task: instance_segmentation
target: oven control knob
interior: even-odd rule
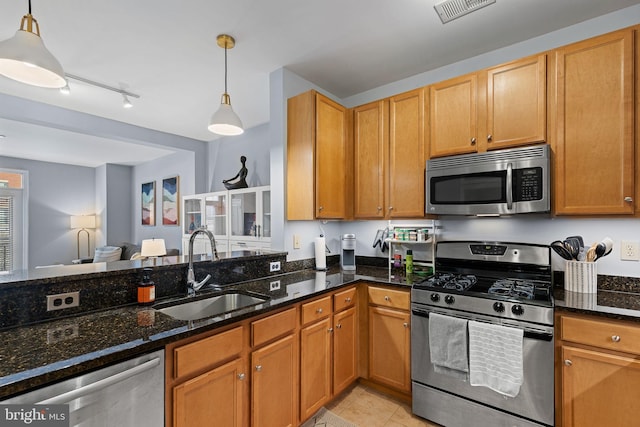
[[[524,310],[522,306],[520,305],[514,305],[511,310],[513,314],[519,316],[523,314]]]
[[[437,302],[441,299],[440,298],[439,294],[435,293],[432,293],[430,296],[431,301],[433,302]]]
[[[444,299],[446,303],[450,305],[454,303],[455,302],[455,298],[451,295],[446,295]]]
[[[505,308],[503,303],[501,302],[496,302],[493,304],[493,308],[496,312],[500,313],[504,312]]]

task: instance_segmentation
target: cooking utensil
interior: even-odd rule
[[[574,237],[569,237],[563,241],[563,243],[565,247],[569,252],[573,260],[577,260],[581,247],[579,239],[578,239]]]
[[[607,255],[612,251],[613,246],[613,242],[611,238],[607,237],[600,241],[602,242],[596,244],[595,253],[596,257],[595,257],[594,261]]]
[[[565,239],[567,240],[571,239],[575,239],[578,241],[579,245],[581,248],[584,247],[584,241],[582,237],[583,236],[578,235],[576,236],[570,236]]]
[[[550,247],[560,256],[564,259],[567,260],[572,260],[573,258],[571,252],[566,248],[564,243],[558,240],[556,240],[550,244]]]

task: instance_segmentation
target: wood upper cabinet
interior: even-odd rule
[[[431,158],[435,157],[476,152],[477,148],[477,74],[469,74],[434,84],[429,87],[430,95],[430,137],[429,141]]]
[[[425,217],[424,191],[426,158],[425,149],[425,117],[426,113],[425,88],[415,90],[394,96],[389,99],[389,165],[387,218],[400,218]]]
[[[298,377],[298,352],[297,335],[290,335],[252,352],[251,356],[252,368],[251,412],[252,426],[270,426],[284,427],[297,425],[297,417],[298,395],[297,391]]]
[[[640,390],[640,327],[630,322],[603,320],[591,317],[587,318],[573,314],[569,316],[560,316],[559,368],[561,392],[558,398],[561,408],[561,425],[565,427],[592,427],[608,425],[619,427],[629,427],[639,425],[637,415],[640,411],[640,402],[635,391]]]
[[[198,427],[208,425],[231,427],[240,427],[244,425],[243,418],[244,404],[247,388],[246,384],[245,363],[243,359],[237,359],[178,385],[173,388],[173,427]]]
[[[557,119],[556,140],[553,144],[555,157],[555,194],[554,210],[556,214],[574,215],[587,214],[632,214],[634,210],[634,101],[633,30],[622,30],[561,48],[556,51],[555,79],[557,98]]]
[[[311,220],[316,218],[339,219],[348,217],[351,213],[347,204],[350,186],[351,156],[348,134],[349,125],[346,108],[313,90],[288,99],[287,109],[287,220]]]
[[[461,76],[430,86],[430,157],[436,157],[477,152],[518,146],[546,141],[547,113],[546,54],[521,59],[474,73]]]
[[[424,217],[424,175],[426,159],[425,152],[425,90],[422,88],[354,108],[353,113],[354,145],[354,182],[355,190],[354,217],[375,219]]]
[[[389,141],[389,100],[380,100],[353,109],[354,155],[354,217],[360,219],[366,218],[383,219],[386,214],[386,196],[388,176]]]

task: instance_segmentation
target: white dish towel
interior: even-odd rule
[[[521,329],[473,321],[468,321],[469,333],[469,383],[473,386],[483,386],[509,397],[517,396],[523,381],[523,330]]]
[[[448,316],[441,315],[436,313],[429,313],[429,341],[430,357],[435,372],[451,376],[464,381],[468,380],[468,370],[467,320]]]

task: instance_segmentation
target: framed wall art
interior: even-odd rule
[[[179,199],[179,176],[172,177],[163,179],[162,184],[162,225],[179,225],[180,214],[179,209],[180,204]]]
[[[155,181],[141,184],[141,224],[147,226],[155,226]]]

